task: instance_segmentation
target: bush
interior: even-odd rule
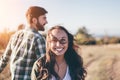
[[[120,38],[115,37],[111,37],[109,41],[110,44],[113,43],[111,44],[116,43],[120,43]]]
[[[0,33],[0,49],[5,49],[8,43],[11,36],[14,32],[2,32],[4,33]]]

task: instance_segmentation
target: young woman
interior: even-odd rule
[[[83,61],[81,57],[82,56],[79,56],[73,47],[74,46],[73,42],[74,38],[73,40],[73,35],[68,32],[64,27],[60,26],[57,26],[53,27],[49,30],[46,39],[47,37],[46,41],[47,45],[46,46],[46,55],[42,57],[35,62],[32,70],[31,79],[34,80],[84,80],[87,73],[83,66]]]

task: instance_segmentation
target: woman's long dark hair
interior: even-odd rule
[[[77,54],[77,53],[73,47],[74,46],[73,42],[74,40],[73,35],[68,32],[64,27],[60,26],[54,26],[56,27],[52,27],[48,32],[47,37],[46,41],[47,39],[46,47],[47,45],[46,54],[43,58],[44,62],[43,64],[43,61],[41,61],[43,69],[44,69],[48,70],[46,71],[47,73],[44,72],[42,75],[44,77],[45,77],[44,74],[48,74],[47,75],[48,80],[51,76],[51,75],[55,76],[57,80],[61,79],[60,78],[56,72],[55,73],[54,66],[56,62],[55,58],[55,54],[53,53],[52,52],[49,48],[49,35],[50,35],[52,30],[56,29],[60,29],[64,31],[65,31],[68,36],[68,42],[69,40],[68,47],[68,48],[64,56],[65,59],[67,64],[69,67],[70,73],[70,77],[71,75],[72,80],[84,80],[87,73],[83,66],[83,61],[81,56]],[[41,70],[40,70],[41,72],[43,71]]]

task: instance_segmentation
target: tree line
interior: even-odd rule
[[[112,37],[105,35],[103,37],[99,38],[93,37],[93,35],[89,33],[86,27],[84,26],[82,27],[80,27],[76,33],[74,35],[74,40],[76,44],[81,45],[92,45],[107,44],[113,44],[120,43],[120,37],[118,37],[112,36]],[[15,31],[10,31],[7,29],[6,29],[2,32],[0,32],[0,49],[5,49],[8,43],[11,36],[11,35],[15,33]],[[18,30],[21,29],[21,27],[19,27],[24,25],[22,24],[21,23],[18,27]],[[44,33],[43,36],[46,37],[46,33]],[[23,29],[23,26],[22,28]]]
[[[113,44],[120,43],[120,37],[112,36],[107,35],[103,35],[103,37],[98,37],[100,38],[94,37],[93,36],[93,35],[89,33],[86,27],[84,26],[80,28],[79,28],[75,35],[74,35],[76,43],[82,45],[93,45],[106,44]]]

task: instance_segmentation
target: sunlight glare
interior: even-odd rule
[[[15,30],[16,26],[22,23],[21,21],[20,23],[21,19],[23,21],[22,18],[24,15],[22,17],[17,15],[20,15],[22,12],[24,14],[22,11],[20,14],[21,8],[22,7],[18,5],[20,5],[20,1],[16,1],[14,0],[14,2],[3,0],[5,1],[0,1],[0,31],[3,31],[5,29]]]

